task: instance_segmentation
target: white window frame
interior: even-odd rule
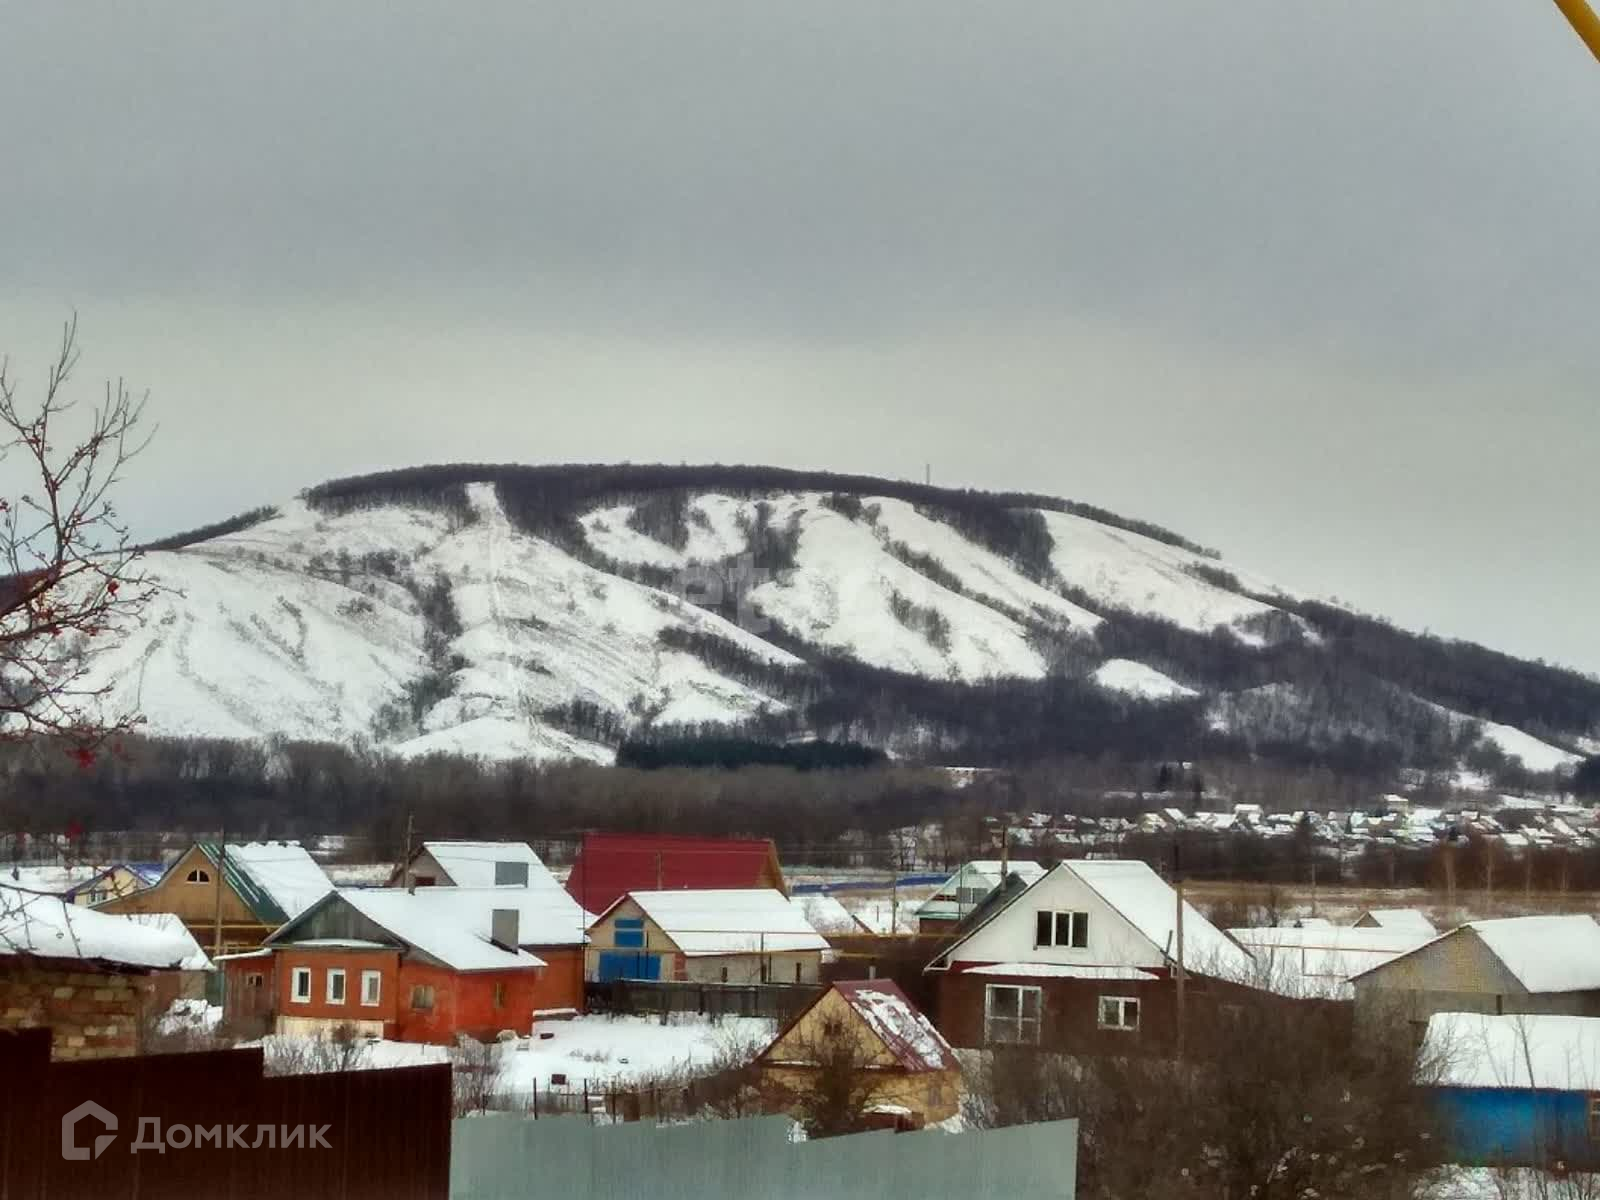
[[[294,967],[291,971],[291,987],[290,998],[293,1003],[307,1004],[311,1003],[311,979],[312,973],[310,967]]]
[[[1035,910],[1035,948],[1087,949],[1089,944],[1089,912],[1080,910]],[[1051,919],[1050,940],[1040,941],[1038,928],[1040,919],[1048,915]]]
[[[348,992],[346,973],[345,968],[335,967],[325,970],[325,994],[326,1002],[331,1005],[342,1005],[347,1002]],[[339,995],[335,996],[335,982],[337,982]]]
[[[382,984],[382,972],[377,970],[363,970],[360,977],[361,983],[360,1004],[365,1007],[371,1007],[378,1006],[381,1002]]]
[[[1099,996],[1097,1008],[1097,1024],[1100,1029],[1127,1032],[1138,1032],[1140,1025],[1140,1001],[1136,996]],[[1131,1008],[1131,1022],[1127,1019]]]
[[[1038,986],[1007,984],[989,984],[985,986],[984,1025],[984,1044],[1038,1044],[1040,1040],[1044,1007],[1043,989]],[[1016,1015],[996,1013],[996,998],[1003,992],[1016,994],[1015,1003]],[[1027,1014],[1028,1002],[1032,998],[1033,1016]]]

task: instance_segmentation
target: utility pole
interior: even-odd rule
[[[1313,858],[1310,864],[1311,904],[1311,913],[1313,917],[1318,915],[1317,867],[1317,861]]]
[[[1184,1057],[1184,1035],[1189,1027],[1184,1009],[1184,877],[1179,875],[1176,890],[1178,894],[1178,972],[1175,977],[1178,984],[1178,1059]]]
[[[216,868],[216,877],[213,881],[214,892],[213,949],[213,959],[223,953],[223,923],[222,918],[223,896],[223,883],[225,878],[226,856],[226,829],[225,824],[220,832]]]
[[[1177,1054],[1180,1061],[1184,1055],[1186,1031],[1186,985],[1184,959],[1184,883],[1181,868],[1181,850],[1175,843],[1174,848],[1174,866],[1176,902],[1175,933],[1176,966],[1175,975],[1175,991],[1177,1022]]]
[[[1494,852],[1495,841],[1491,838],[1486,836],[1484,840],[1485,854],[1485,870],[1486,912],[1492,914],[1493,905],[1494,865],[1495,867]]]
[[[655,852],[655,882],[657,891],[663,890],[663,882],[664,876],[663,871],[662,854],[659,850]]]
[[[408,810],[406,822],[404,844],[404,852],[401,871],[401,887],[407,891],[411,891],[411,873],[410,866],[411,862],[414,831],[414,815],[413,811]]]

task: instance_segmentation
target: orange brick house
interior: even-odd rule
[[[446,1044],[460,1034],[486,1040],[505,1030],[528,1033],[536,1014],[582,1010],[584,923],[587,916],[560,891],[513,888],[424,888],[412,893],[398,888],[336,891],[273,934],[259,951],[224,957],[225,984],[224,1019],[230,1029],[242,1032],[316,1033],[344,1027],[393,1040]]]

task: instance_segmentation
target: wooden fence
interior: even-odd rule
[[[0,1195],[9,1200],[155,1200],[167,1197],[249,1200],[292,1196],[300,1200],[443,1200],[448,1191],[452,1102],[449,1065],[266,1078],[259,1048],[72,1062],[51,1062],[49,1030],[0,1033]],[[63,1120],[88,1101],[99,1107],[77,1121],[72,1138],[85,1157],[65,1158]],[[266,1145],[265,1127],[273,1129],[272,1145]]]
[[[734,984],[669,981],[616,980],[604,982],[591,981],[584,984],[587,1012],[645,1015],[688,1013],[700,1015],[758,1017],[782,1021],[788,1020],[813,1001],[825,989],[816,984]]]

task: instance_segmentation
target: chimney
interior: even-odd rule
[[[519,946],[519,929],[520,911],[516,909],[497,909],[492,910],[491,919],[491,941],[502,948],[514,952]]]

